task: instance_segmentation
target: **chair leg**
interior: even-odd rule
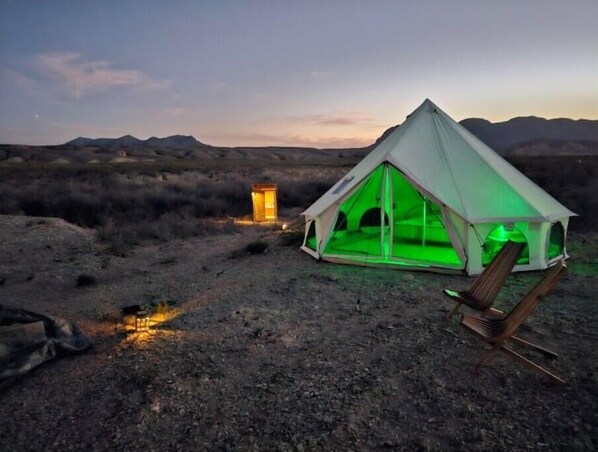
[[[476,366],[475,365],[474,371],[479,371],[481,367],[487,363],[491,358],[502,346],[504,342],[502,341],[493,346],[492,349],[487,352],[480,360]]]
[[[540,366],[534,363],[523,356],[519,354],[513,350],[503,345],[500,349],[501,351],[519,361],[530,368],[544,374],[550,378],[554,381],[562,384],[566,384],[564,380]]]
[[[450,313],[448,317],[451,318],[456,314],[461,306],[461,303],[459,302],[458,301],[456,305]]]
[[[537,351],[551,358],[558,358],[558,354],[552,351],[539,346],[516,336],[512,336],[508,339],[516,343],[527,347]]]

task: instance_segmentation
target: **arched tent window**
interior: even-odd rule
[[[305,243],[306,246],[314,251],[317,251],[317,247],[316,228],[315,221],[311,221],[309,224],[308,230]]]
[[[336,222],[334,227],[334,231],[346,231],[347,229],[347,218],[346,214],[342,211],[339,211],[338,214]]]
[[[367,230],[371,228],[381,228],[380,220],[381,222],[381,210],[379,207],[375,207],[369,209],[365,211],[360,220],[359,226],[361,230]],[[388,216],[385,212],[384,217],[384,226],[388,226],[389,224]]]
[[[564,236],[565,238],[564,228],[561,222],[557,222],[551,225],[549,238],[547,246],[547,257],[549,260],[557,257],[563,254],[564,250]]]
[[[526,237],[518,228],[511,224],[509,225],[500,225],[493,229],[486,237],[483,249],[482,258],[482,262],[483,266],[487,266],[494,258],[508,240],[527,244],[517,262],[518,265],[529,264],[529,248]]]

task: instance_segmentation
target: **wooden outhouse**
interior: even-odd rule
[[[277,222],[277,184],[252,184],[253,221],[255,222]]]

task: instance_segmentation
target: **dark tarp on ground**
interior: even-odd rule
[[[44,315],[21,309],[7,307],[0,304],[0,390],[9,384],[13,380],[46,361],[72,353],[84,351],[90,347],[92,343],[73,322],[63,319]]]

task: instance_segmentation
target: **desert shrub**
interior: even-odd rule
[[[97,281],[95,277],[91,275],[87,274],[81,274],[77,277],[76,282],[76,286],[81,287],[89,286],[97,284]]]
[[[250,193],[251,183],[267,178],[277,181],[279,185],[279,206],[287,208],[306,207],[318,198],[336,181],[337,175],[328,173],[321,176],[301,178],[286,177],[289,173],[279,172],[265,175],[262,169],[247,169],[219,171],[209,170],[174,172],[165,177],[163,171],[159,171],[160,178],[150,171],[113,173],[101,170],[95,172],[91,169],[59,168],[52,171],[24,171],[6,178],[0,182],[0,213],[58,217],[81,226],[94,228],[103,227],[110,221],[117,227],[134,223],[159,221],[164,215],[181,213],[199,219],[250,215],[252,210]]]
[[[32,200],[24,199],[18,204],[23,213],[28,216],[48,216],[46,206],[44,203],[37,200]]]
[[[338,179],[330,177],[321,179],[310,179],[298,181],[283,181],[278,186],[278,198],[280,205],[287,207],[308,207],[327,191]]]
[[[301,246],[303,242],[304,238],[304,230],[298,230],[294,231],[284,232],[280,237],[280,241],[283,246]]]
[[[166,214],[184,211],[198,218],[231,216],[251,213],[249,183],[243,184],[236,179],[219,182],[209,180],[199,173],[190,175],[185,174],[175,177],[157,180],[153,175],[129,174],[84,173],[76,176],[71,172],[56,171],[56,172],[25,173],[7,178],[0,183],[0,213],[10,214],[21,213],[32,216],[55,216],[85,227],[99,227],[111,221],[118,225],[159,219]],[[27,179],[32,179],[26,185],[22,182]]]
[[[245,251],[248,253],[253,255],[258,254],[262,254],[266,252],[268,248],[268,242],[267,242],[263,240],[256,240],[251,242],[245,247]]]
[[[23,214],[23,211],[21,209],[17,193],[10,187],[5,187],[4,191],[0,189],[0,213],[7,214]]]
[[[233,221],[218,222],[208,219],[199,219],[185,214],[185,212],[179,213],[172,212],[163,215],[159,218],[153,220],[125,223],[118,225],[111,221],[97,230],[97,236],[100,242],[106,247],[106,251],[110,254],[123,257],[129,254],[131,250],[143,242],[153,241],[164,242],[175,239],[184,239],[194,237],[202,237],[220,234],[232,234],[239,231]]]
[[[173,164],[167,169],[105,166],[84,169],[75,165],[41,170],[31,169],[7,172],[1,168],[0,183],[0,214],[18,214],[59,217],[80,226],[96,228],[98,235],[114,254],[123,255],[143,240],[166,240],[231,232],[235,226],[217,224],[212,218],[249,216],[252,211],[250,191],[251,184],[269,180],[278,184],[278,198],[279,212],[283,209],[305,208],[312,204],[347,172],[347,168],[292,168],[278,167],[264,168],[242,167],[238,169],[207,167],[196,170],[182,170]],[[598,206],[594,200],[597,189],[595,175],[598,171],[598,158],[540,158],[514,158],[509,161],[564,205],[581,216],[571,220],[571,229],[575,231],[595,230],[598,222]],[[282,240],[300,240],[288,237]]]
[[[136,246],[140,243],[136,235],[130,231],[126,231],[124,226],[119,227],[115,226],[113,222],[109,222],[97,230],[97,238],[106,248],[106,253],[116,256],[124,257]]]

